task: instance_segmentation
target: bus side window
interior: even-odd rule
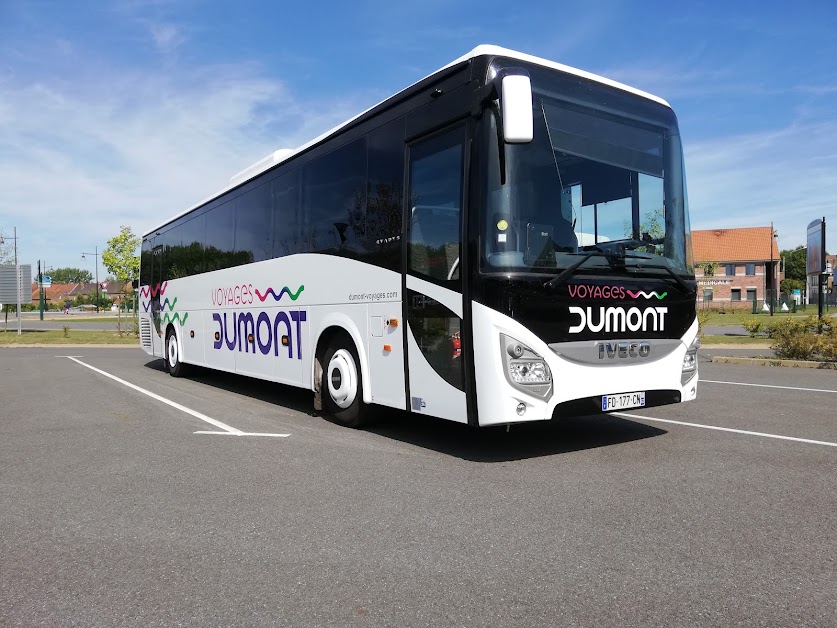
[[[408,263],[410,270],[440,281],[458,280],[461,233],[460,225],[465,131],[464,127],[458,127],[413,146],[410,151],[410,203]]]
[[[366,225],[364,261],[392,270],[401,272],[402,208],[405,146],[404,141],[405,123],[402,117],[368,134],[368,176]]]
[[[358,237],[365,232],[366,216],[366,138],[362,137],[317,158],[302,167],[303,192],[302,197],[302,209],[308,229],[304,235],[310,252],[322,252],[355,255],[359,246]]]
[[[274,211],[273,226],[273,256],[278,257],[299,253],[304,253],[309,250],[303,244],[299,218],[300,214],[300,204],[299,199],[300,193],[299,182],[300,168],[278,176],[272,183]]]

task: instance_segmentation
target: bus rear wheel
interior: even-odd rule
[[[369,407],[362,401],[363,392],[359,358],[354,345],[348,337],[341,335],[331,341],[324,354],[321,390],[324,412],[338,423],[349,427],[360,428],[369,424]]]
[[[187,366],[181,362],[179,355],[179,346],[176,334],[171,327],[167,333],[166,337],[165,354],[165,366],[170,375],[174,377],[180,377],[186,374],[187,370]]]

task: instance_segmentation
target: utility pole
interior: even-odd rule
[[[44,319],[44,299],[43,280],[42,273],[41,260],[38,260],[38,275],[39,297],[39,304],[40,320],[43,321]]]
[[[93,254],[87,253],[82,252],[82,260],[86,259],[85,255],[94,255],[96,267],[95,271],[96,283],[96,309],[97,315],[99,312],[99,306],[100,300],[99,293],[98,270],[98,256],[99,258],[97,244],[94,249],[95,252]]]
[[[14,240],[14,252],[16,275],[16,280],[17,296],[16,301],[18,324],[18,335],[22,335],[21,322],[21,277],[20,266],[18,262],[17,249],[17,242],[16,227],[14,227],[12,239]],[[8,304],[5,309],[6,321],[6,329],[7,331],[8,315]],[[5,240],[1,234],[0,237],[0,244],[3,244]]]

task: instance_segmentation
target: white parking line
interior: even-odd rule
[[[260,433],[247,433],[239,432],[235,433],[223,431],[222,432],[208,431],[197,431],[193,434],[218,435],[241,436],[252,436],[275,437],[288,437],[290,434],[282,434]]]
[[[671,420],[657,418],[627,413],[615,412],[610,414],[612,414],[628,418],[673,424],[692,427],[714,430],[761,437],[813,444],[835,447],[837,447],[837,442],[831,442],[808,439],[765,433],[722,427],[694,423]]]
[[[253,433],[246,433],[184,406],[124,380],[118,377],[85,363],[73,356],[63,356],[81,365],[139,392],[188,414],[225,431],[221,432],[195,432],[195,434],[221,434],[239,436],[264,436],[287,437],[291,434],[275,434]]]
[[[721,381],[700,379],[699,382],[706,383],[732,385],[758,387],[773,388],[777,389],[794,390],[798,391],[819,392],[837,394],[837,390],[829,389],[816,389],[796,387],[783,386],[760,384]]]

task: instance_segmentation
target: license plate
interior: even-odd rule
[[[635,408],[644,407],[646,402],[645,397],[645,391],[640,392],[633,392],[614,395],[606,395],[602,396],[602,411],[605,412]]]

